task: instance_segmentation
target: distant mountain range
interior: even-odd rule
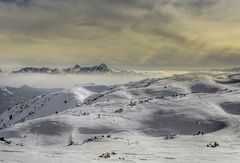
[[[58,73],[60,72],[59,69],[53,69],[45,67],[40,68],[34,67],[26,67],[22,68],[18,70],[11,72],[14,73],[50,73],[48,74]]]
[[[111,71],[106,64],[101,64],[96,66],[90,67],[81,67],[81,66],[77,64],[73,66],[74,67],[63,69],[62,72],[67,73],[90,73],[94,72],[101,73],[105,73]]]
[[[136,71],[126,70],[114,69],[110,69],[106,64],[102,63],[102,64],[90,67],[87,67],[81,66],[78,64],[68,68],[61,68],[63,69],[58,68],[40,67],[24,67],[18,70],[12,71],[12,73],[33,73],[52,74],[103,74],[108,73],[115,74],[130,75],[128,74],[135,75],[150,75],[154,72],[148,71]],[[240,72],[240,67],[234,67],[236,68],[222,69],[214,69],[212,70],[219,71],[236,72]],[[4,72],[1,69],[0,68],[0,73]]]
[[[46,67],[36,68],[38,67],[25,67],[18,70],[11,72],[14,73],[44,73],[51,74],[68,73],[72,74],[85,73],[106,73],[111,71],[106,64],[102,64],[91,67],[81,67],[81,66],[77,64],[73,66],[73,67],[61,69],[55,68],[54,69]]]

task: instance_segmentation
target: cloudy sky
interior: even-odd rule
[[[25,66],[34,65],[65,66],[77,63],[84,65],[91,65],[98,64],[103,62],[114,67],[127,67],[139,69],[179,68],[185,67],[189,68],[200,67],[219,67],[240,66],[240,0],[0,0],[0,66]]]

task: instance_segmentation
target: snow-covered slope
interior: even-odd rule
[[[7,110],[4,113],[0,114],[0,128],[4,128],[16,123],[23,122],[26,120],[33,119],[46,116],[53,114],[57,114],[57,113],[67,109],[73,108],[79,106],[82,102],[83,104],[84,100],[90,96],[94,96],[97,92],[99,86],[95,86],[96,87],[96,91],[94,91],[94,89],[91,90],[94,86],[80,86],[71,89],[49,94],[47,95],[42,95],[34,97],[29,100],[25,100],[20,102],[14,106],[11,107]]]
[[[10,145],[5,142],[0,143],[1,148],[0,153],[1,159],[7,162],[17,161],[28,162],[216,162],[239,162],[239,141],[240,127],[239,123],[240,117],[240,90],[240,83],[234,83],[228,82],[224,85],[221,81],[230,81],[229,76],[224,74],[220,75],[209,74],[188,74],[165,78],[146,79],[121,85],[108,86],[110,87],[93,85],[83,86],[78,86],[74,88],[45,96],[40,96],[28,101],[19,104],[0,115],[2,120],[0,124],[4,129],[0,130],[0,136],[4,137],[7,141],[11,141]],[[25,110],[20,108],[26,106]],[[103,157],[98,156],[104,153]],[[13,159],[12,153],[15,154]]]
[[[4,112],[4,111],[13,106],[19,102],[24,101],[22,100],[27,100],[33,97],[45,94],[48,94],[52,92],[56,92],[62,89],[39,89],[26,86],[23,86],[18,88],[8,87],[1,87],[0,90],[0,113]]]

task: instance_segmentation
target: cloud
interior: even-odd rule
[[[0,3],[10,4],[14,4],[18,6],[28,5],[27,4],[32,0],[0,0]]]
[[[0,0],[0,49],[1,64],[11,64],[33,65],[48,64],[57,65],[72,64],[77,62],[85,64],[93,64],[101,62],[105,62],[111,65],[122,66],[149,66],[153,67],[172,66],[210,66],[214,65],[219,66],[234,66],[238,64],[234,60],[239,57],[240,41],[239,23],[240,16],[239,12],[240,2],[236,0],[128,0],[40,0]]]

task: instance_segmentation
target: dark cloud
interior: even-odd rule
[[[202,58],[199,62],[200,65],[213,66],[223,66],[239,65],[240,56],[240,52],[236,51],[232,51],[231,49],[224,49],[214,52],[210,53]]]
[[[13,4],[19,6],[25,6],[30,5],[28,4],[32,1],[30,0],[0,0],[0,5],[2,3],[9,4]]]
[[[47,64],[46,56],[51,56],[54,63],[68,63],[77,61],[88,62],[95,62],[101,58],[101,62],[107,62],[111,64],[128,65],[128,64],[141,65],[153,65],[178,66],[187,65],[191,66],[198,65],[222,65],[225,61],[233,65],[237,64],[239,46],[240,42],[238,29],[240,25],[236,20],[240,19],[240,14],[237,12],[240,6],[240,2],[236,0],[125,0],[0,0],[0,58],[4,60],[25,63],[24,60],[31,63],[46,62]]]
[[[215,5],[220,1],[218,0],[188,0],[172,1],[170,0],[170,3],[174,5],[174,6],[181,7],[189,9],[201,9],[205,8],[210,7],[213,5]]]

